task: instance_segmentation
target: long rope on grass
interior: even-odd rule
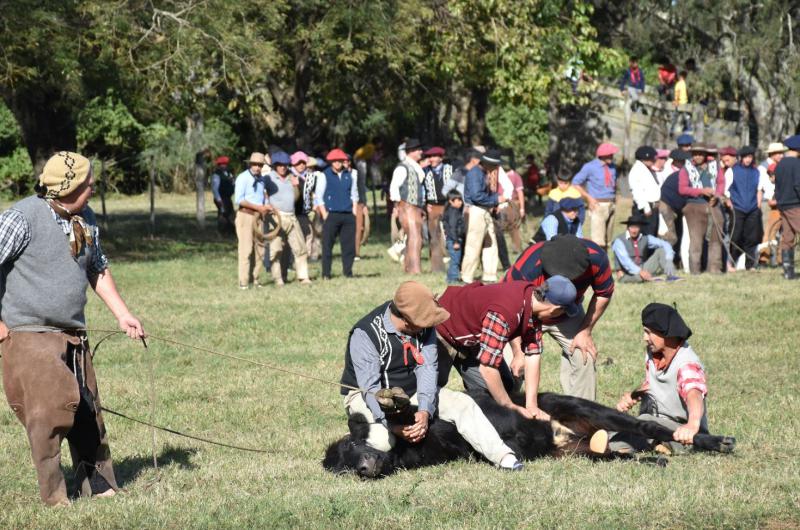
[[[152,361],[149,365],[151,400],[150,421],[135,418],[103,406],[99,407],[105,412],[151,428],[152,432],[152,447],[154,466],[158,470],[156,451],[156,439],[155,430],[159,430],[178,436],[214,445],[242,451],[261,453],[271,453],[266,450],[229,444],[197,436],[155,424],[154,420],[155,412],[155,374]],[[163,337],[148,334],[146,338],[182,347],[263,367],[280,372],[347,389],[366,393],[375,394],[372,392],[339,382],[317,377],[269,364],[237,356]],[[67,329],[50,326],[16,326],[8,331],[41,331],[46,330],[62,332],[67,331],[76,331],[90,333],[105,333],[92,350],[92,357],[96,354],[98,347],[110,337],[125,333],[124,331],[92,328],[81,328]],[[140,338],[146,350],[148,346],[144,337]]]

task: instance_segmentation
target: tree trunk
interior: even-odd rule
[[[25,145],[28,151],[34,170],[34,174],[39,174],[47,159],[55,152],[62,150],[68,150],[75,151],[77,147],[76,128],[74,117],[70,108],[59,104],[63,97],[57,90],[41,92],[35,91],[3,91],[2,95],[6,104],[11,111],[20,127]]]
[[[196,203],[196,216],[198,225],[201,229],[205,228],[205,193],[206,171],[206,151],[200,151],[196,153],[195,162]]]

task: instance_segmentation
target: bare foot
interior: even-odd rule
[[[101,493],[94,495],[94,497],[101,498],[108,498],[112,497],[116,495],[116,491],[112,488],[109,489]]]

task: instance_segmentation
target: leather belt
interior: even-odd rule
[[[239,211],[246,214],[254,216],[255,215],[259,215],[259,213],[257,210],[247,207],[243,206],[239,206]]]
[[[611,202],[615,202],[615,198],[604,198],[602,199],[595,199],[597,203],[598,202],[604,202],[602,203]]]

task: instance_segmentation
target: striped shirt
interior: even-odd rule
[[[30,242],[32,233],[30,225],[22,213],[12,208],[0,213],[0,265],[5,264],[18,258]],[[94,224],[90,224],[94,248],[93,260],[87,264],[87,273],[89,277],[94,277],[103,272],[108,266],[108,261],[100,245],[99,228]],[[48,203],[53,219],[60,227],[64,233],[68,245],[72,229],[72,223],[58,215]],[[94,215],[88,207],[81,211],[81,216],[89,222],[93,223]]]
[[[599,297],[610,298],[614,290],[614,283],[607,254],[600,246],[593,242],[585,239],[579,239],[588,250],[590,265],[584,272],[572,281],[577,291],[577,300],[581,300],[590,285],[595,295]],[[533,282],[537,286],[541,286],[549,276],[545,272],[542,265],[541,252],[543,245],[547,242],[539,242],[527,248],[508,271],[502,282],[518,280]]]

